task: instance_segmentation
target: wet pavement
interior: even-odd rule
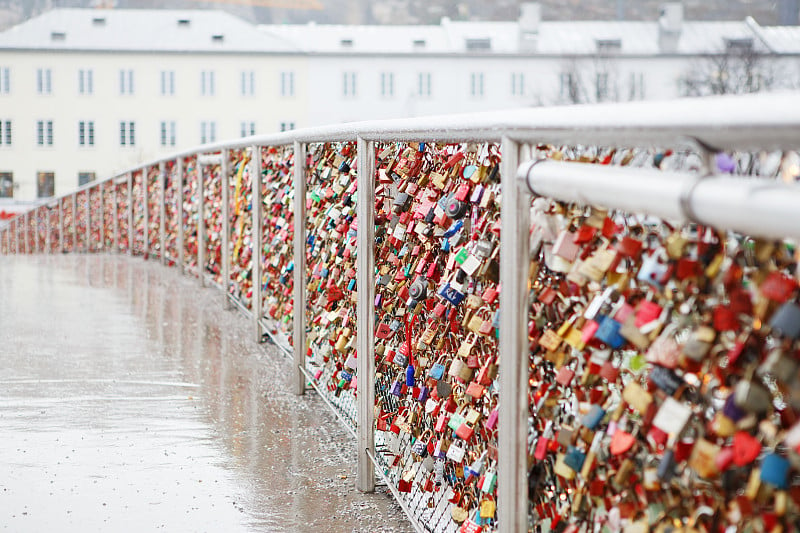
[[[215,289],[199,289],[198,283],[156,263],[121,256],[0,256],[0,531],[102,531],[239,532],[272,531],[413,531],[399,508],[385,491],[365,495],[354,490],[355,456],[352,438],[313,392],[299,399],[289,391],[286,381],[291,362],[271,346],[252,344],[250,324],[238,311],[223,311],[221,292]]]

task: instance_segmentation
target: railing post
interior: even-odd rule
[[[508,533],[527,530],[527,466],[528,390],[527,288],[529,267],[529,214],[531,197],[526,188],[519,186],[516,175],[519,164],[519,144],[504,136],[501,147],[503,156],[501,164],[502,188],[504,192],[501,210],[501,240],[500,279],[502,287],[500,298],[499,373],[500,386],[498,436],[498,525],[500,533]]]
[[[179,267],[179,272],[183,275],[185,271],[184,258],[184,239],[183,212],[183,158],[179,157],[176,161],[176,177],[175,184],[176,190],[174,195],[176,204],[177,230],[176,245],[177,243],[177,260]]]
[[[291,375],[294,383],[294,390],[297,395],[304,395],[306,384],[306,377],[301,369],[305,367],[306,349],[306,195],[306,144],[299,142],[294,142],[293,150],[294,172],[293,226],[294,230],[293,241],[293,355],[294,370]]]
[[[130,256],[134,255],[133,249],[134,249],[135,238],[134,217],[133,179],[133,171],[127,174],[127,196],[128,200],[127,204],[128,232],[128,255]]]
[[[64,253],[64,227],[63,204],[63,199],[58,199],[58,214],[59,236],[59,253]]]
[[[143,215],[143,256],[147,258],[149,255],[149,167],[145,167],[142,169],[141,192]]]
[[[90,254],[92,250],[91,243],[91,188],[87,188],[85,191],[85,205],[85,225],[86,223],[85,232],[86,252]]]
[[[77,205],[77,193],[72,193],[70,198],[72,210],[72,229],[73,249],[73,253],[78,252],[78,245],[77,238],[78,234]]]
[[[201,287],[205,286],[204,274],[205,266],[205,226],[204,183],[204,175],[207,165],[201,164],[198,156],[197,163],[197,186],[196,190],[197,198],[197,211],[198,215],[197,226],[197,236],[196,240],[197,244],[197,253],[196,255],[199,283]]]
[[[375,392],[373,348],[375,315],[374,310],[374,273],[375,263],[374,252],[375,156],[374,141],[368,141],[359,137],[357,143],[358,160],[357,181],[357,277],[356,285],[357,295],[357,335],[356,339],[358,388],[357,409],[358,424],[357,431],[357,470],[356,489],[363,492],[373,492],[375,488],[375,478],[374,465],[369,454],[374,454],[374,404]]]
[[[19,255],[19,238],[18,221],[19,215],[12,220],[14,235],[14,251],[15,255]]]
[[[166,224],[165,226],[166,208],[165,203],[166,193],[165,189],[166,185],[166,167],[165,162],[159,162],[159,172],[158,176],[159,188],[159,235],[160,257],[160,261],[162,265],[166,265]]]
[[[263,334],[260,322],[262,311],[262,287],[261,272],[263,247],[261,242],[262,224],[261,150],[259,146],[253,145],[251,149],[252,153],[250,172],[251,182],[251,213],[252,217],[251,236],[252,253],[251,257],[252,307],[255,339],[260,344]]]
[[[120,250],[119,241],[120,234],[119,215],[119,188],[115,178],[114,180],[111,180],[112,185],[113,205],[113,230],[112,241],[113,251],[118,254]]]
[[[223,309],[230,309],[231,305],[229,295],[230,271],[230,251],[229,247],[230,233],[230,210],[229,191],[230,187],[229,170],[229,162],[230,154],[229,150],[225,149],[221,152],[220,174],[221,184],[221,213],[222,218],[221,253],[221,279],[224,296],[223,303]]]

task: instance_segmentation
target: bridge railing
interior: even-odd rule
[[[1,253],[114,252],[154,258],[225,292],[225,306],[234,305],[252,320],[254,341],[270,337],[294,362],[291,385],[299,395],[314,387],[355,437],[358,453],[357,489],[372,491],[378,471],[418,531],[464,531],[580,527],[593,523],[653,527],[667,515],[693,528],[706,508],[731,520],[789,522],[797,515],[790,479],[755,473],[785,459],[797,461],[794,432],[797,341],[773,322],[794,317],[797,296],[796,239],[800,238],[799,194],[796,181],[800,140],[800,97],[791,94],[543,109],[344,124],[205,145],[138,166],[44,204],[12,220],[0,233]],[[776,456],[742,465],[721,484],[721,472],[700,472],[703,457],[725,455],[739,433],[748,431]],[[723,412],[738,390],[735,380],[771,395],[768,408]],[[699,422],[729,415],[734,430],[709,429]],[[690,412],[696,421],[675,425],[663,421]],[[634,443],[620,453],[614,429]],[[739,343],[751,351],[738,364],[732,355]],[[669,362],[651,347],[673,346]],[[783,359],[771,354],[777,346],[790,354]]]

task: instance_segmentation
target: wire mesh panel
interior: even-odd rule
[[[118,209],[117,214],[119,251],[126,252],[130,249],[130,240],[131,236],[128,212],[131,199],[129,193],[128,185],[126,181],[121,182],[123,183],[116,184],[116,192]]]
[[[49,246],[46,251],[49,253],[57,253],[60,249],[59,238],[60,240],[59,215],[59,210],[58,203],[54,205],[48,205],[47,214],[46,229]]]
[[[798,440],[791,436],[798,428],[790,414],[800,407],[796,392],[797,361],[784,355],[797,347],[800,320],[786,320],[790,314],[800,317],[793,243],[760,240],[698,224],[678,224],[656,218],[536,197],[532,204],[530,303],[530,423],[531,467],[528,474],[530,528],[549,529],[562,520],[573,524],[614,521],[647,530],[667,521],[671,527],[706,529],[783,527],[798,520],[797,507],[784,504],[791,484],[785,472]],[[697,154],[660,150],[644,151],[541,147],[536,157],[599,164],[699,171],[704,162]],[[722,154],[716,156],[714,172],[773,176],[782,174],[782,154]]]
[[[175,160],[166,162],[165,166],[164,189],[165,236],[165,256],[168,265],[172,266],[176,264],[178,259],[178,234],[179,230],[178,211],[178,196],[176,193],[176,184],[178,180],[177,172],[178,166]]]
[[[204,183],[203,188],[203,214],[205,222],[205,263],[203,268],[205,275],[211,275],[214,283],[221,285],[222,225],[222,201],[221,188],[223,179],[221,175],[221,164],[203,165],[202,170]]]
[[[103,235],[104,209],[102,193],[103,184],[99,184],[88,191],[90,206],[90,235],[89,250],[93,252],[101,251],[103,244]]]
[[[229,239],[231,263],[230,268],[230,279],[227,287],[228,293],[246,309],[250,309],[252,304],[252,254],[251,231],[252,222],[251,209],[251,190],[250,164],[251,155],[247,149],[229,151],[229,166],[233,171],[232,183],[229,183],[230,217],[229,225],[230,231]]]
[[[64,197],[60,199],[61,204],[63,223],[63,238],[64,252],[68,253],[75,251],[74,233],[75,215],[73,209],[73,205],[71,197]]]
[[[84,190],[79,192],[75,195],[76,211],[74,220],[77,232],[76,235],[75,251],[85,252],[88,251],[88,246],[86,233],[87,229],[87,216],[88,212],[87,207],[87,199],[88,191]]]
[[[306,361],[316,383],[334,406],[355,429],[357,419],[354,393],[357,388],[357,378],[353,377],[356,366],[354,345],[356,336],[355,280],[356,234],[355,208],[357,185],[355,175],[356,143],[309,144],[306,168],[307,184],[306,206],[307,210],[306,238],[307,242],[307,269],[308,289],[306,319],[310,327],[308,337],[310,356]]]
[[[381,453],[387,471],[422,526],[432,531],[455,531],[461,523],[493,529],[496,470],[497,340],[499,290],[499,207],[494,200],[499,194],[499,150],[494,144],[391,143],[377,147],[376,204],[376,394],[377,429],[385,446]]]
[[[114,228],[115,206],[115,188],[113,180],[108,180],[100,183],[100,188],[102,197],[103,211],[103,250],[114,250]]]
[[[162,254],[160,238],[161,214],[160,205],[161,201],[160,170],[158,165],[152,165],[146,169],[147,230],[146,234],[147,242],[147,248],[149,256],[160,258]]]
[[[133,209],[133,221],[132,236],[133,254],[138,255],[143,254],[145,249],[146,230],[145,225],[145,204],[146,178],[147,168],[132,173],[133,179],[131,204]]]
[[[196,156],[184,158],[182,182],[183,186],[183,217],[182,224],[184,251],[184,265],[187,271],[195,275],[199,274],[197,266],[197,225],[199,213],[200,201],[198,194],[198,169]]]
[[[45,247],[45,218],[46,206],[40,206],[34,210],[32,217],[35,222],[34,231],[34,252],[39,253],[43,252]]]
[[[282,338],[288,337],[292,331],[293,301],[293,247],[294,223],[292,209],[294,195],[293,186],[293,170],[294,152],[291,146],[265,147],[261,149],[263,218],[262,229],[262,282],[263,313],[273,333],[280,332]]]

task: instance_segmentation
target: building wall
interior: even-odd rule
[[[305,59],[301,56],[180,54],[3,52],[0,56],[0,68],[7,67],[10,73],[10,93],[0,95],[0,121],[12,120],[12,146],[0,145],[0,172],[13,172],[15,184],[14,199],[31,200],[36,198],[36,172],[55,171],[55,194],[59,195],[77,187],[79,172],[94,172],[100,178],[140,162],[201,143],[201,121],[215,121],[216,141],[241,136],[241,121],[255,122],[256,133],[269,133],[279,129],[281,122],[293,122],[297,127],[309,124],[306,104],[308,83]],[[53,120],[53,146],[38,146],[36,124],[38,120]],[[78,121],[94,121],[94,146],[80,146],[78,140]],[[160,121],[176,122],[176,143],[161,147]],[[51,68],[51,94],[37,94],[37,68]],[[120,121],[135,122],[135,146],[120,145]],[[93,94],[79,94],[78,71],[90,68],[93,72]],[[161,70],[175,72],[175,95],[161,95]],[[280,72],[294,72],[294,96],[280,96]],[[254,95],[241,96],[241,71],[251,71],[255,73]],[[133,71],[133,94],[120,94],[120,73],[121,69]],[[205,70],[214,72],[214,95],[201,95],[201,73]]]
[[[273,133],[283,127],[300,127],[354,121],[494,110],[529,106],[574,103],[564,91],[564,76],[571,73],[581,81],[580,102],[597,102],[597,72],[608,72],[608,94],[600,100],[667,99],[682,96],[679,80],[698,59],[684,56],[622,57],[611,59],[508,55],[396,55],[298,54],[258,55],[41,52],[0,52],[0,68],[10,68],[10,94],[3,94],[0,78],[0,121],[12,120],[13,145],[0,144],[0,172],[13,172],[15,184],[14,200],[36,200],[36,172],[54,171],[56,196],[78,186],[78,172],[94,172],[101,178],[136,164],[201,143],[201,121],[216,122],[216,141],[240,137],[242,121],[255,122],[257,134]],[[53,120],[53,146],[37,146],[36,121]],[[36,69],[51,68],[52,95],[37,94]],[[78,145],[78,122],[94,121],[94,146]],[[93,70],[93,95],[78,94],[78,70]],[[120,121],[135,122],[135,146],[120,146]],[[176,122],[176,144],[161,146],[160,121]],[[795,56],[783,58],[779,73],[796,81],[799,61]],[[120,94],[120,69],[134,71],[134,94]],[[240,95],[241,71],[255,71],[254,95]],[[161,71],[175,71],[175,95],[161,95]],[[215,95],[201,95],[201,71],[214,71]],[[293,95],[281,96],[281,72],[293,72]],[[390,95],[381,92],[381,73],[393,74],[393,90]],[[355,94],[344,94],[344,73],[355,73]],[[523,74],[523,93],[512,94],[512,73]],[[472,74],[483,74],[483,94],[472,94]],[[419,74],[430,74],[430,94],[420,90]],[[641,78],[643,86],[632,93],[631,82]]]

